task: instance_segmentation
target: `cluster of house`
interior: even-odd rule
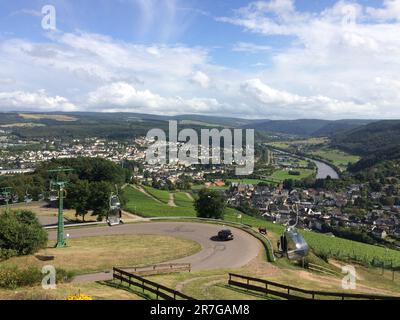
[[[257,209],[264,218],[277,223],[284,224],[291,220],[297,211],[299,215],[299,226],[303,228],[323,232],[327,229],[326,226],[333,226],[349,227],[366,231],[375,238],[384,239],[389,236],[400,240],[400,206],[385,207],[369,211],[366,215],[360,216],[346,212],[343,208],[350,203],[354,203],[355,199],[360,196],[360,186],[350,186],[346,192],[335,192],[321,191],[314,189],[285,191],[282,186],[272,189],[267,186],[261,186],[246,184],[232,183],[230,189],[226,191],[229,204],[235,206],[243,205],[244,202]]]
[[[52,140],[46,139],[31,142],[25,141],[12,140],[8,139],[7,146],[10,147],[32,145],[39,145],[40,147],[29,150],[19,151],[17,148],[16,151],[7,151],[6,156],[2,157],[3,161],[0,164],[0,170],[12,169],[11,170],[33,168],[39,163],[53,159],[60,159],[82,157],[98,157],[107,159],[116,163],[120,163],[125,160],[135,160],[144,159],[145,154],[138,149],[136,143],[126,144],[115,141],[108,141],[103,139],[93,138],[80,139],[82,140],[77,139],[67,142],[56,139]]]

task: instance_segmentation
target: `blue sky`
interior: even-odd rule
[[[107,0],[4,1],[0,2],[0,82],[0,110],[117,111],[163,113],[170,114],[185,113],[230,115],[242,117],[280,119],[313,117],[334,119],[345,118],[399,118],[400,61],[396,58],[400,52],[400,0],[361,0],[355,1],[333,0],[271,0],[261,1],[227,0]],[[53,5],[56,10],[56,31],[43,30],[41,22],[43,18],[42,9],[44,5]]]

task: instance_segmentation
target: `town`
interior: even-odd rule
[[[83,157],[106,159],[132,170],[131,182],[166,190],[198,188],[199,187],[216,188],[226,197],[228,206],[239,208],[250,208],[252,213],[278,224],[286,224],[294,214],[293,205],[297,206],[299,214],[299,227],[334,236],[334,230],[342,229],[366,235],[366,237],[356,239],[370,242],[391,240],[398,247],[397,242],[400,238],[400,206],[394,203],[382,204],[379,200],[386,195],[393,194],[393,184],[384,185],[382,190],[365,192],[366,184],[361,183],[348,185],[345,190],[335,192],[323,189],[288,186],[289,179],[311,178],[316,176],[318,169],[312,161],[303,159],[275,150],[267,148],[265,152],[266,156],[257,158],[256,171],[246,180],[234,175],[234,161],[230,164],[191,164],[184,161],[176,161],[156,163],[148,163],[145,152],[154,144],[154,139],[141,136],[130,142],[125,140],[121,141],[92,137],[81,139],[42,139],[22,140],[6,130],[1,130],[0,137],[2,151],[0,175],[28,174],[34,172],[38,164],[55,159],[63,159]],[[212,146],[205,152],[200,145],[199,150],[202,158],[208,152],[214,157],[219,157],[225,150]],[[363,195],[374,202],[371,210],[363,210],[365,214],[359,214],[360,209],[366,209],[359,205]],[[42,199],[45,192],[41,192],[40,199]],[[183,144],[175,143],[177,148]]]

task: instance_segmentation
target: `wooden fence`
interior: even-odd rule
[[[137,275],[128,272],[118,268],[113,267],[113,280],[120,280],[121,284],[123,283],[127,283],[129,287],[134,286],[142,289],[144,294],[146,290],[156,295],[156,300],[159,300],[161,298],[167,300],[195,300],[195,299],[180,292],[159,284],[146,279]]]
[[[133,273],[136,275],[144,276],[149,275],[153,275],[165,273],[179,272],[183,272],[186,271],[191,272],[191,264],[189,263],[163,263],[165,264],[160,264],[152,265],[137,267],[115,267],[118,269]]]
[[[289,300],[321,300],[324,298],[329,300],[338,299],[343,300],[348,299],[357,300],[355,299],[366,300],[400,300],[400,296],[386,296],[378,295],[356,294],[333,292],[326,292],[309,290],[298,288],[269,281],[230,273],[228,285],[239,287],[248,290],[258,292],[277,297]]]

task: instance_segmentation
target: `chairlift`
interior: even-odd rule
[[[24,201],[26,203],[31,203],[33,200],[32,196],[28,193],[28,191],[27,189],[25,194]]]
[[[111,226],[119,225],[122,221],[121,222],[122,215],[121,206],[121,202],[118,195],[118,190],[117,193],[111,193],[109,200],[109,210],[107,216],[107,223]]]
[[[52,180],[50,183],[50,187],[48,199],[50,202],[54,202],[58,200],[59,198],[59,191],[55,188],[54,183]]]
[[[298,208],[295,204],[296,210],[296,221],[294,225],[289,225],[290,221],[280,239],[280,248],[281,252],[285,253],[289,260],[300,260],[304,258],[308,255],[309,251],[309,247],[303,236],[301,234],[296,228],[298,221]]]
[[[15,204],[19,202],[19,197],[16,193],[13,197],[12,195],[12,203]]]

